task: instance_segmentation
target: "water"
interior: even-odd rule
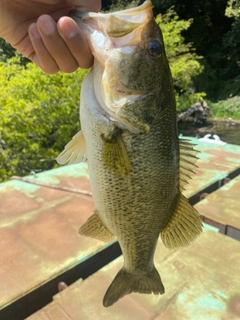
[[[215,134],[219,136],[221,140],[227,143],[238,145],[240,145],[240,124],[238,123],[216,122],[215,122],[205,126],[200,127],[195,126],[191,123],[179,123],[178,126],[179,134],[181,134],[185,136],[191,136],[200,138],[205,136],[207,134]]]

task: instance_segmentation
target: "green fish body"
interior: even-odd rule
[[[124,259],[124,264],[105,294],[103,304],[108,307],[125,295],[133,292],[163,294],[164,288],[159,274],[154,265],[154,252],[160,235],[164,244],[170,248],[185,246],[192,242],[201,231],[201,223],[198,213],[181,193],[195,166],[195,152],[189,143],[183,140],[179,142],[176,123],[176,109],[171,76],[164,48],[162,34],[153,17],[151,1],[146,1],[142,6],[110,14],[90,14],[77,21],[82,28],[84,23],[95,59],[94,66],[84,81],[81,92],[80,118],[82,131],[75,136],[58,158],[58,163],[77,162],[87,157],[90,180],[96,211],[80,229],[80,234],[105,241],[111,241],[116,237],[121,247]]]

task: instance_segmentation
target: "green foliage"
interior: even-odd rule
[[[3,61],[5,62],[8,59],[14,56],[15,56],[15,49],[8,43],[4,40],[4,39],[0,38],[0,62]]]
[[[226,9],[226,15],[230,18],[234,18],[234,22],[233,20],[230,30],[224,35],[223,40],[223,44],[226,49],[227,49],[228,55],[228,62],[227,67],[225,73],[227,74],[228,78],[233,78],[239,75],[240,71],[240,39],[239,35],[240,25],[240,1],[238,0],[230,0]]]
[[[202,72],[203,68],[199,62],[200,56],[197,56],[191,43],[184,43],[184,37],[182,36],[182,32],[190,27],[192,20],[180,20],[177,14],[171,9],[169,9],[166,14],[156,16],[156,22],[160,25],[163,34],[166,52],[169,62],[173,78],[173,82],[176,94],[177,106],[178,109],[189,107],[201,99],[206,94],[202,92],[195,92],[193,82],[194,78]]]
[[[228,98],[230,99],[220,101],[216,103],[214,103],[208,102],[209,105],[211,109],[212,115],[213,118],[228,119],[228,118],[235,119],[240,119],[240,96],[235,96],[237,97]]]
[[[129,0],[111,0],[113,1],[109,1],[109,5],[104,7],[108,10],[106,11],[118,11],[126,9],[126,8],[135,7],[139,5],[141,1],[137,0],[127,1]]]
[[[225,13],[227,17],[229,17],[240,18],[240,1],[238,0],[229,0],[228,3],[228,7],[227,5],[226,11]]]
[[[221,82],[222,90],[221,96],[225,98],[226,97],[230,98],[231,97],[236,96],[240,96],[240,73],[239,75],[231,79],[227,80],[223,82]]]
[[[65,74],[59,73],[55,75],[46,75],[37,67],[34,64],[30,63],[25,67],[21,65],[19,58],[12,58],[6,63],[0,62],[0,164],[0,181],[5,180],[13,175],[22,175],[27,174],[32,171],[38,171],[52,168],[55,164],[54,159],[72,137],[79,129],[79,93],[81,84],[87,71],[79,70],[73,74]]]
[[[13,57],[15,57],[17,56],[20,63],[22,65],[26,66],[26,65],[30,60],[26,58],[16,51],[8,42],[1,38],[0,39],[0,62],[7,62],[7,60]]]

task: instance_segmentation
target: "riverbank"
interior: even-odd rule
[[[221,140],[227,143],[238,145],[240,145],[240,120],[228,119],[220,119],[214,118],[209,120],[204,124],[195,124],[191,121],[183,122],[178,122],[178,128],[179,134],[186,136],[191,136],[201,138],[205,136],[206,134],[217,135],[219,136]]]
[[[211,118],[208,120],[209,124],[212,123],[219,124],[221,123],[227,125],[239,125],[240,127],[240,120],[236,119],[234,119],[230,118],[226,119]]]

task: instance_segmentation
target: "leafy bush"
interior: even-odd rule
[[[220,101],[216,103],[214,103],[208,102],[209,105],[211,109],[212,115],[213,118],[217,118],[226,119],[230,118],[233,119],[240,119],[240,96],[236,96],[225,100]]]
[[[163,33],[166,52],[169,62],[173,78],[173,82],[176,94],[177,108],[182,109],[190,106],[198,101],[206,94],[202,92],[195,92],[193,83],[193,79],[202,72],[203,68],[199,62],[200,57],[196,55],[195,51],[191,43],[184,43],[184,37],[182,36],[182,32],[190,27],[192,20],[180,20],[177,14],[170,8],[165,15],[159,15],[156,17],[156,21],[159,25]]]
[[[140,3],[140,1],[136,0],[128,1],[130,0],[114,0],[109,2],[111,3],[108,7],[109,11],[117,11],[125,9],[130,7],[134,7],[139,5]]]
[[[19,64],[19,58],[12,58],[6,63],[0,62],[0,164],[0,181],[5,180],[13,175],[23,175],[33,171],[43,170],[52,168],[55,164],[54,159],[66,144],[79,129],[79,93],[81,84],[87,71],[79,70],[73,74],[67,74],[59,73],[52,76],[46,75],[37,67],[34,64],[30,63],[25,67]]]
[[[5,39],[0,38],[0,61],[2,61],[6,62],[7,60],[8,59],[14,56],[15,56],[15,50],[9,43],[4,40]]]

